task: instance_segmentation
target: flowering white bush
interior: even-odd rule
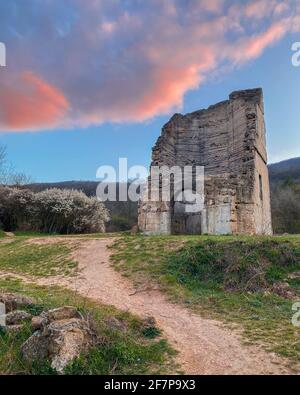
[[[64,234],[77,233],[105,232],[105,224],[109,219],[108,212],[103,203],[99,202],[96,198],[89,198],[83,192],[72,190],[49,189],[35,194],[30,191],[14,188],[0,187],[0,222],[5,230],[28,229],[49,233],[60,233]]]
[[[32,217],[33,211],[32,211],[34,204],[34,194],[28,190],[24,190],[16,188],[11,188],[4,186],[0,186],[0,228],[7,230],[14,230],[22,227],[23,229],[27,227],[26,226],[28,218]]]

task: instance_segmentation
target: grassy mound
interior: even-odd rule
[[[288,281],[295,292],[300,286],[300,279],[289,279],[289,275],[300,270],[300,247],[287,241],[281,242],[277,240],[251,240],[231,241],[227,242],[206,240],[195,245],[187,246],[171,254],[167,261],[166,271],[175,276],[178,282],[187,286],[196,286],[213,288],[219,290],[246,292],[257,292],[271,290],[277,282]]]

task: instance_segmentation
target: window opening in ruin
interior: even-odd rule
[[[263,176],[259,175],[259,179],[260,193],[260,198],[262,202],[263,200],[263,184],[262,177]]]

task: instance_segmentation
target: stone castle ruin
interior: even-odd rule
[[[163,128],[162,133],[153,149],[153,160],[151,166],[204,166],[205,171],[204,194],[204,206],[200,213],[188,213],[183,209],[183,205],[170,198],[170,202],[160,201],[141,201],[139,208],[139,229],[146,234],[247,234],[251,235],[260,234],[272,234],[269,179],[267,164],[266,139],[264,112],[263,93],[261,89],[253,89],[234,92],[229,96],[229,100],[214,105],[205,110],[201,110],[185,115],[175,114]]]

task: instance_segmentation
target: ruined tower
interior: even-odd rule
[[[204,166],[205,172],[204,195],[204,208],[199,214],[187,214],[174,202],[163,202],[141,201],[139,209],[139,229],[147,234],[272,234],[269,179],[267,164],[266,139],[263,96],[261,88],[234,92],[229,96],[229,100],[214,105],[205,110],[201,110],[185,115],[175,114],[165,126],[153,150],[152,166]]]

